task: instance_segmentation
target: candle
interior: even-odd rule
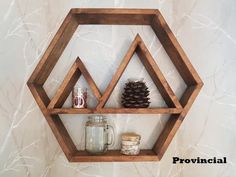
[[[121,153],[125,155],[138,155],[140,151],[139,146],[141,138],[141,136],[135,133],[124,133],[123,135],[122,133],[121,140],[122,138],[121,147]]]

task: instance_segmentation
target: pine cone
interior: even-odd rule
[[[131,81],[125,84],[124,92],[122,95],[122,102],[123,107],[128,108],[147,108],[149,105],[150,104],[149,99],[151,99],[147,96],[149,96],[149,92],[148,88],[144,82],[142,81]]]

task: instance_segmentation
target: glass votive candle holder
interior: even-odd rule
[[[80,87],[75,86],[73,89],[72,94],[72,104],[73,108],[87,108],[87,88],[84,89]]]
[[[121,153],[125,155],[138,155],[140,151],[139,145],[140,145],[141,136],[135,133],[124,133],[123,135],[122,133],[121,140]]]

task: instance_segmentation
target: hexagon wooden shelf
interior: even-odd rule
[[[42,57],[42,58],[29,79],[27,83],[35,99],[60,145],[67,158],[71,162],[129,161],[156,161],[161,159],[166,150],[198,94],[203,84],[200,78],[162,16],[158,10],[146,9],[71,9],[67,16]],[[44,84],[61,55],[77,28],[79,24],[128,25],[150,25],[154,31],[178,71],[185,82],[187,87],[180,100],[178,100],[171,88],[167,82],[158,66],[139,35],[137,35],[105,91],[102,95],[80,58],[77,58],[56,93],[54,97],[50,100],[43,87]],[[90,155],[85,151],[78,151],[76,147],[63,124],[58,114],[124,114],[172,114],[152,149],[145,150],[141,150],[140,154],[136,156],[128,156],[120,154],[119,150],[109,150],[105,155],[94,156]],[[168,106],[167,108],[145,108],[139,109],[131,108],[103,108],[132,57],[135,51],[145,67],[162,96]],[[84,109],[62,108],[63,104],[81,75],[85,78],[98,101],[97,107],[91,109]]]

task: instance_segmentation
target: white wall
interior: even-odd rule
[[[234,177],[236,173],[236,148],[236,81],[235,77],[236,73],[236,2],[232,0],[223,1],[203,0],[152,0],[148,1],[142,0],[137,1],[131,0],[95,0],[91,1],[59,0],[16,0],[6,1],[0,0],[0,7],[0,136],[0,177],[21,177],[25,176],[34,177],[75,177],[139,177],[196,177],[203,176],[214,177],[218,176],[227,177]],[[168,23],[205,84],[201,92],[169,147],[161,162],[131,163],[68,163],[58,144],[27,87],[26,82],[67,13],[71,7],[113,7],[136,8],[159,8]],[[52,97],[69,68],[77,56],[81,57],[100,89],[104,91],[123,56],[137,33],[139,33],[177,95],[181,95],[185,85],[150,27],[136,26],[80,26],[68,45],[61,58],[46,83],[45,88],[50,97]],[[168,117],[157,115],[109,115],[109,120],[115,127],[117,138],[114,148],[119,148],[119,136],[121,132],[134,131],[142,135],[142,148],[151,148],[163,127]],[[137,57],[135,56],[115,89],[108,103],[111,106],[118,106],[123,86],[129,77],[144,77],[151,91],[152,106],[166,106]],[[84,140],[83,124],[86,120],[86,115],[80,117],[75,116],[62,116],[63,121],[78,148],[82,149]],[[172,165],[172,156],[187,158],[201,157],[206,158],[227,156],[228,163],[224,165]],[[91,104],[95,103],[91,95]],[[83,79],[78,83],[85,84]]]

